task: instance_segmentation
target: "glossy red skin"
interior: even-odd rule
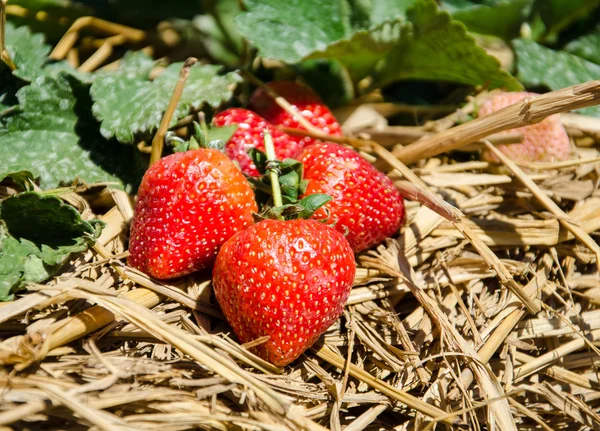
[[[199,149],[170,155],[158,161],[148,169],[141,182],[131,228],[128,264],[153,277],[160,279],[171,279],[211,267],[222,244],[238,231],[246,228],[253,223],[253,213],[258,210],[251,187],[239,169],[221,152],[211,149]]]
[[[331,111],[313,90],[306,86],[292,81],[275,81],[266,85],[279,95],[286,99],[290,104],[294,105],[313,126],[333,136],[342,136],[340,125]],[[254,93],[249,102],[249,108],[262,116],[272,124],[305,130],[303,126],[291,115],[281,108],[264,90],[259,88]],[[290,135],[291,139],[295,140],[303,146],[315,143],[314,138]]]
[[[391,180],[365,160],[356,152],[337,144],[320,142],[306,147],[295,158],[304,163],[304,176],[309,182],[306,192],[302,197],[317,193],[329,194],[333,199],[314,214],[313,218],[323,219],[328,216],[324,208],[329,209],[329,220],[339,232],[346,234],[346,238],[356,253],[369,248],[396,234],[403,223],[405,214],[403,198]]]
[[[320,335],[339,317],[348,298],[355,275],[354,255],[346,239],[332,228],[313,220],[296,220],[290,221],[264,220],[233,236],[222,248],[218,255],[213,271],[213,290],[222,310],[241,343],[249,342],[264,336],[271,336],[268,341],[254,348],[258,355],[276,365],[285,366],[294,360],[315,342]]]
[[[256,148],[265,151],[264,142],[264,130],[268,130],[271,134],[273,141],[276,155],[279,160],[290,157],[298,151],[301,147],[297,141],[291,139],[290,136],[284,133],[267,123],[264,118],[253,112],[246,109],[238,108],[230,108],[215,115],[213,122],[216,126],[221,127],[233,124],[238,124],[238,128],[234,134],[226,144],[225,152],[230,159],[237,161],[243,173],[250,176],[257,176],[259,173],[247,152],[252,148]]]

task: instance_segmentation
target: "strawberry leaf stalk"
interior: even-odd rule
[[[321,222],[301,217],[310,217],[317,209],[330,200],[329,196],[323,195],[295,203],[284,203],[279,177],[282,165],[275,159],[272,143],[267,132],[265,138],[266,156],[262,157],[272,189],[274,207],[262,210],[262,220],[249,228],[236,234],[225,243],[218,254],[213,271],[213,287],[215,295],[227,320],[241,343],[246,343],[265,337],[269,339],[253,348],[259,356],[279,366],[284,366],[296,359],[315,342],[318,338],[341,314],[350,292],[356,269],[353,252],[346,238],[334,229]]]

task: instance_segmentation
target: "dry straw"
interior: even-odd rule
[[[299,360],[282,370],[253,355],[249,345],[239,346],[212,298],[209,274],[199,274],[168,285],[126,266],[128,225],[134,212],[129,197],[122,192],[74,192],[63,196],[87,218],[100,217],[107,225],[93,249],[74,257],[55,278],[42,285],[31,285],[12,302],[0,306],[0,425],[10,429],[132,429],[301,430],[393,430],[453,428],[517,430],[600,429],[599,400],[600,285],[598,236],[600,232],[600,159],[596,146],[574,147],[572,162],[516,165],[498,153],[505,172],[491,172],[488,162],[469,161],[450,151],[473,142],[494,152],[500,137],[484,140],[497,132],[540,121],[546,116],[600,103],[600,82],[594,81],[524,101],[489,116],[456,126],[465,113],[474,111],[474,100],[459,111],[409,130],[387,127],[369,130],[367,118],[361,120],[360,136],[330,137],[304,123],[305,134],[354,146],[389,175],[407,198],[407,223],[397,237],[359,256],[355,284],[343,317]],[[570,115],[563,117],[571,138],[598,137],[598,119]],[[104,24],[79,22],[52,53],[66,58],[83,28]],[[299,115],[284,99],[272,94],[285,109]],[[126,36],[140,41],[146,35],[128,31]],[[475,97],[477,104],[490,95],[484,91]],[[395,137],[406,147],[389,145]],[[13,191],[1,187],[2,198]],[[264,85],[249,74],[251,82]]]

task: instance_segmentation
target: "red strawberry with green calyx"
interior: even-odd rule
[[[214,115],[213,122],[216,126],[221,127],[234,124],[238,125],[237,129],[225,145],[225,152],[229,158],[238,162],[243,173],[250,176],[257,176],[259,173],[254,164],[248,155],[248,150],[256,148],[264,151],[264,130],[268,131],[271,135],[274,143],[276,156],[280,159],[289,157],[297,152],[301,148],[299,143],[288,135],[275,128],[259,115],[249,110],[241,108],[231,108]]]
[[[331,196],[332,200],[314,214],[313,218],[322,219],[328,217],[338,231],[344,233],[353,250],[357,253],[371,247],[396,234],[403,223],[405,214],[403,198],[391,180],[385,175],[377,170],[356,152],[337,144],[322,142],[318,142],[304,148],[296,157],[304,166],[304,178],[309,183],[301,197],[324,193]]]
[[[184,276],[193,272],[211,267],[222,244],[237,232],[245,229],[253,223],[253,214],[257,209],[253,191],[241,171],[222,153],[214,149],[198,149],[182,152],[178,152],[163,158],[151,166],[143,177],[140,187],[131,228],[128,264],[155,278],[168,279]]]
[[[282,204],[275,171],[271,166],[270,175],[273,181],[275,208],[266,214],[280,219],[264,219],[247,229],[236,234],[223,245],[217,257],[213,271],[213,287],[215,295],[227,320],[242,344],[267,336],[269,340],[253,348],[258,355],[276,365],[285,366],[297,358],[316,341],[319,336],[340,316],[350,292],[356,269],[353,252],[347,240],[336,230],[318,221],[298,218],[287,220],[280,218],[287,210],[281,210]],[[302,201],[296,204],[282,205],[288,209],[312,206]],[[300,212],[289,211],[291,217],[299,217]],[[269,159],[274,159],[266,146]],[[318,200],[316,195],[308,198]]]
[[[267,84],[268,87],[296,108],[301,115],[305,118],[315,127],[330,135],[341,136],[342,134],[340,125],[331,111],[322,101],[318,95],[310,88],[302,84],[292,81],[275,81]],[[254,93],[249,102],[249,108],[259,114],[272,124],[297,129],[305,129],[294,117],[278,105],[267,93],[264,89],[259,88]],[[291,139],[297,142],[302,146],[311,144],[315,142],[314,138],[290,135]]]

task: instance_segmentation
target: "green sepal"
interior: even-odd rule
[[[33,175],[30,171],[26,170],[19,170],[21,171],[8,172],[4,173],[0,173],[0,183],[7,178],[10,178],[20,189],[25,190],[31,190],[34,179]]]
[[[259,173],[262,175],[266,174],[266,167],[268,159],[266,153],[256,148],[252,148],[248,150],[248,154],[255,166]]]
[[[220,127],[212,127],[207,129],[206,133],[208,142],[209,142],[209,147],[211,142],[222,141],[220,142],[227,143],[238,129],[238,124],[233,124]]]
[[[189,140],[177,143],[173,148],[173,152],[184,152],[190,150],[194,150],[202,148],[218,150],[222,152],[224,151],[226,142],[230,139],[237,129],[238,125],[235,124],[222,127],[214,127],[208,128],[205,123],[201,124],[197,122],[193,122],[194,131]]]
[[[302,212],[300,213],[298,218],[306,219],[311,217],[316,211],[332,200],[332,196],[325,194],[312,194],[301,199],[297,204],[302,208]]]
[[[206,124],[204,121],[202,125],[201,125],[197,122],[195,120],[193,124],[194,128],[194,135],[191,137],[195,139],[201,148],[207,148],[208,141],[207,140]]]
[[[332,200],[332,197],[326,194],[314,194],[306,197],[297,202],[275,207],[271,207],[259,214],[255,214],[255,220],[259,221],[267,219],[285,220],[308,219],[320,208],[327,203]]]
[[[283,204],[296,204],[300,195],[306,190],[307,181],[302,179],[303,173],[303,164],[295,159],[287,158],[279,163],[279,180]],[[255,188],[256,196],[259,205],[263,206],[271,203],[271,181],[267,171],[267,157],[265,153],[255,148],[251,148],[248,152],[261,176],[257,177],[249,177],[248,179]]]

